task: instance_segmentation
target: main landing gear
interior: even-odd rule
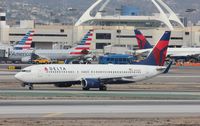
[[[26,83],[22,83],[21,86],[24,87],[28,87],[29,90],[33,90],[33,84]]]
[[[99,90],[102,91],[107,91],[107,87],[104,85],[103,85],[99,87]]]
[[[107,87],[105,85],[101,85],[99,88],[99,91],[107,91]],[[87,91],[91,90],[90,89],[89,87],[83,87],[82,90]]]

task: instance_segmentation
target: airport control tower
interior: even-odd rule
[[[9,46],[9,27],[10,29],[9,25],[6,24],[6,13],[3,12],[1,8],[0,11],[0,44],[8,44]]]

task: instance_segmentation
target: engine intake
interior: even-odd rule
[[[99,88],[103,85],[101,85],[101,81],[98,79],[91,79],[87,78],[89,79],[83,79],[81,83],[83,87],[83,89],[88,90],[91,88]]]

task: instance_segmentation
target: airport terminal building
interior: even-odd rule
[[[31,45],[37,49],[47,49],[64,48],[68,48],[80,42],[80,41],[86,32],[91,29],[94,29],[94,36],[92,46],[93,49],[96,49],[100,51],[102,50],[104,46],[109,45],[117,45],[130,48],[130,49],[137,48],[137,42],[135,38],[134,31],[132,31],[136,28],[133,26],[78,26],[72,27],[74,26],[56,25],[58,24],[50,25],[36,25],[34,24],[25,28],[23,25],[25,21],[21,21],[24,22],[18,27],[10,27],[9,30],[9,35],[7,39],[11,44],[15,44],[17,42],[30,30],[34,30],[35,34],[33,38],[33,45]],[[200,46],[200,26],[194,26],[191,28],[192,27],[182,28],[176,28],[172,32],[172,34],[170,44],[171,47],[195,46]],[[141,30],[148,39],[150,43],[154,45],[160,38],[166,29],[167,28],[157,28],[155,29],[143,29]]]
[[[103,7],[98,11],[96,15],[92,17],[90,13],[102,0],[98,0],[89,8],[76,23],[74,26],[70,25],[54,24],[42,25],[37,24],[32,20],[26,20],[20,21],[20,25],[16,26],[8,26],[6,23],[6,13],[0,13],[0,39],[1,43],[14,45],[30,30],[35,30],[32,47],[39,49],[66,49],[80,42],[80,41],[84,35],[88,30],[93,29],[94,31],[94,36],[92,45],[92,49],[94,49],[101,53],[102,53],[105,46],[110,45],[117,45],[122,47],[126,47],[129,49],[133,49],[137,48],[137,42],[135,38],[134,29],[140,29],[144,34],[152,45],[155,45],[162,35],[166,30],[172,30],[170,46],[178,48],[181,47],[192,46],[196,47],[200,46],[200,26],[196,26],[184,27],[179,19],[171,9],[161,2],[161,4],[170,12],[166,14],[161,12],[152,16],[138,16],[138,10],[134,10],[133,12],[128,12],[127,9],[129,7],[123,7],[126,9],[118,16],[108,16],[103,15]],[[175,26],[172,25],[171,21],[176,22]],[[106,6],[106,2],[105,4],[102,6]],[[159,2],[160,0],[156,0]],[[155,7],[159,8],[158,6]]]

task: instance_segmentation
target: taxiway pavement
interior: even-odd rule
[[[53,100],[51,101],[1,101],[0,110],[0,118],[31,118],[46,117],[44,118],[51,117],[57,117],[80,118],[124,118],[141,117],[145,118],[146,117],[185,117],[200,116],[200,101],[195,101],[191,100],[189,101],[183,100],[185,101],[179,100],[181,101],[160,100],[130,101],[120,100],[116,101],[104,100],[97,101],[85,100],[86,101],[80,100],[65,100],[61,101]]]

